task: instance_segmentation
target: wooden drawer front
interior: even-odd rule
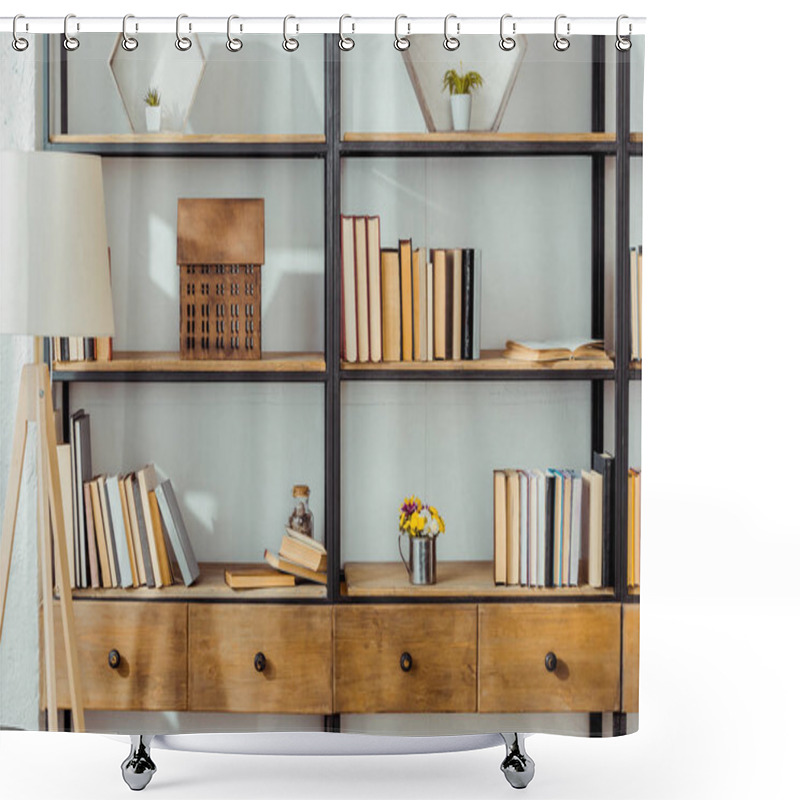
[[[639,622],[640,618],[639,605],[623,605],[623,674],[622,697],[622,711],[634,713],[639,711]]]
[[[620,710],[620,606],[615,605],[538,604],[534,605],[480,605],[479,615],[479,711],[485,712],[579,712]],[[557,667],[552,673],[545,668],[546,655],[552,652],[557,658]]]
[[[78,654],[85,707],[91,709],[126,710],[185,710],[187,697],[186,660],[187,652],[187,607],[182,603],[89,601],[73,602]],[[70,700],[59,603],[55,603],[55,629],[57,660],[57,698],[59,707],[70,707]],[[117,650],[121,658],[117,669],[109,667],[109,652]]]
[[[332,634],[331,611],[330,607],[221,604],[190,605],[189,612],[189,706],[191,710],[276,713],[304,713],[323,714],[332,712]],[[255,659],[258,652],[265,656],[264,670],[256,670]]]
[[[399,712],[476,712],[477,619],[475,605],[377,605],[337,607],[335,613],[335,704],[337,713]],[[401,669],[401,657],[405,652],[412,657],[409,671]]]

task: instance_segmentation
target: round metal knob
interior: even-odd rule
[[[117,649],[111,649],[108,654],[108,664],[110,668],[114,669],[118,669],[121,663],[122,659],[121,655]]]
[[[401,669],[405,672],[409,672],[411,670],[413,662],[412,657],[408,652],[403,652],[400,658],[400,665]]]
[[[262,672],[266,669],[267,660],[265,656],[262,652],[257,652],[254,658],[254,667],[257,672]]]
[[[545,658],[545,667],[548,672],[554,672],[557,668],[558,664],[558,660],[556,656],[553,652],[548,652]]]

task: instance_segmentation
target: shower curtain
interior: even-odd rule
[[[418,735],[519,731],[612,736],[638,729],[638,652],[641,491],[642,105],[645,37],[574,34],[556,19],[555,36],[520,32],[510,19],[498,34],[464,35],[456,18],[443,22],[442,33],[417,33],[398,17],[393,34],[361,33],[344,19],[338,34],[307,33],[288,17],[281,33],[255,34],[228,19],[228,33],[201,32],[178,19],[176,34],[138,32],[132,19],[116,33],[29,34],[25,50],[2,43],[3,150],[100,159],[114,337],[51,332],[35,340],[3,334],[0,435],[4,492],[21,366],[35,359],[48,364],[57,416],[59,471],[85,730],[113,733],[309,731]],[[36,464],[26,463],[0,651],[0,724],[18,728],[75,727],[60,617],[56,611],[54,651],[40,646],[40,596],[36,538]],[[43,691],[49,658],[58,676],[55,707]]]

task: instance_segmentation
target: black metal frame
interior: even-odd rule
[[[355,598],[342,595],[340,502],[341,494],[341,385],[348,381],[589,381],[591,389],[591,451],[604,450],[604,386],[611,381],[614,387],[615,523],[615,583],[613,596],[470,596],[470,600],[483,603],[589,602],[638,603],[639,597],[627,591],[627,479],[629,439],[629,381],[641,379],[641,369],[632,369],[623,354],[630,353],[630,321],[626,313],[616,313],[615,336],[618,356],[613,370],[539,371],[452,371],[412,369],[347,370],[340,365],[340,207],[343,159],[350,157],[524,157],[583,156],[591,158],[591,277],[592,285],[591,328],[593,337],[604,337],[605,159],[611,157],[616,161],[616,309],[629,308],[630,280],[628,265],[629,239],[630,157],[642,156],[642,143],[630,141],[630,52],[616,53],[616,133],[614,142],[342,142],[341,117],[341,56],[336,35],[326,35],[324,45],[325,74],[324,143],[98,144],[50,141],[50,41],[45,47],[43,149],[93,153],[107,157],[324,158],[325,228],[325,372],[254,372],[220,373],[174,371],[93,373],[59,370],[52,378],[61,385],[65,439],[68,432],[70,382],[319,382],[325,384],[325,532],[329,553],[327,598],[268,601],[309,604],[370,603],[437,603],[464,602],[464,598]],[[594,36],[592,42],[592,132],[604,132],[606,108],[606,37]],[[61,88],[61,133],[67,133],[67,52],[59,47]],[[590,715],[591,735],[602,735],[602,714]],[[625,714],[614,713],[613,736],[625,732]],[[325,722],[326,730],[339,730],[339,715],[329,715]]]

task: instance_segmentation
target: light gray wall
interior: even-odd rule
[[[0,726],[33,729],[38,727],[38,587],[37,569],[35,447],[29,445],[26,455],[6,606],[0,655]],[[37,37],[30,37],[31,43],[26,53],[17,53],[9,46],[0,47],[0,149],[34,150],[36,141],[36,59]],[[34,358],[31,337],[0,335],[0,477],[0,504],[5,509],[8,476],[10,469],[11,444],[22,366]],[[30,441],[36,442],[36,430],[32,425]]]

